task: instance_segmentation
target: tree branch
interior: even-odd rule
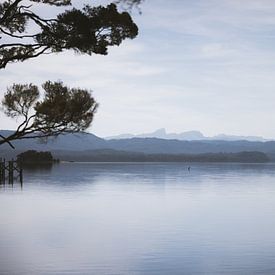
[[[0,141],[0,145],[6,143],[8,143],[11,148],[15,149],[15,148],[9,140],[9,139],[0,134],[0,136],[3,140],[4,141]]]
[[[16,8],[19,3],[23,1],[21,0],[15,0],[9,7],[6,11],[3,16],[0,20],[0,25],[4,23],[7,19],[14,8]]]
[[[15,43],[10,43],[8,44],[4,44],[0,45],[0,49],[2,48],[17,47],[21,47],[30,48],[40,46],[38,47],[42,47],[45,45],[39,44],[31,44]],[[36,49],[38,49],[37,47]]]
[[[16,38],[22,39],[25,38],[33,38],[37,36],[37,34],[31,35],[15,35],[11,33],[6,31],[2,28],[0,28],[0,31],[5,34],[11,37]]]
[[[33,51],[38,49],[44,46],[38,46],[36,49],[30,48],[30,50],[24,54],[17,54],[17,55],[6,58],[0,59],[0,69],[3,68],[5,68],[8,63],[11,62],[18,60],[20,60],[25,61],[23,60],[34,58],[39,56],[43,54],[47,54],[48,53],[44,53],[50,48],[49,46],[45,46],[45,48],[38,52],[34,54],[32,54]]]

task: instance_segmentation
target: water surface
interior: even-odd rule
[[[190,173],[187,164],[133,163],[102,164],[80,163],[62,163],[47,169],[26,170],[24,174],[24,185],[21,189],[19,184],[0,186],[0,274],[275,274],[275,164],[192,164]]]

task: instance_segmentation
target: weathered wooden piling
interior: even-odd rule
[[[4,160],[0,159],[0,184],[4,184],[6,183],[6,179],[8,179],[9,184],[13,184],[14,182],[14,180],[19,179],[19,180],[22,186],[23,180],[23,171],[16,161],[13,160],[6,162],[5,158]]]
[[[3,180],[3,172],[2,163],[0,163],[0,182],[4,181]]]
[[[12,184],[13,184],[14,174],[13,161],[9,161],[8,164],[8,173],[9,183]]]

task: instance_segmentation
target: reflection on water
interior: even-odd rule
[[[24,188],[0,189],[0,274],[194,274],[250,274],[254,273],[275,274],[275,164],[191,164],[190,172],[187,164],[148,164],[118,163],[114,164],[62,163],[49,169],[24,170]]]
[[[24,170],[31,171],[31,172],[38,171],[38,172],[43,170],[48,171],[50,171],[53,167],[55,164],[56,163],[49,162],[46,162],[42,163],[25,163],[21,164],[21,166]]]

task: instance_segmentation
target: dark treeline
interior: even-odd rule
[[[22,163],[20,164],[29,163],[36,163],[34,164],[41,163],[51,163],[55,162],[55,161],[51,153],[52,152],[40,152],[33,150],[29,150],[18,155],[17,158],[17,162]]]
[[[59,152],[58,156],[61,160],[68,161],[79,161],[102,162],[229,162],[252,163],[262,163],[269,162],[269,158],[265,154],[261,152],[250,152],[228,153],[216,153],[194,154],[146,154],[142,153],[130,152],[111,150],[91,150],[91,151],[72,153],[65,152],[63,153]]]

